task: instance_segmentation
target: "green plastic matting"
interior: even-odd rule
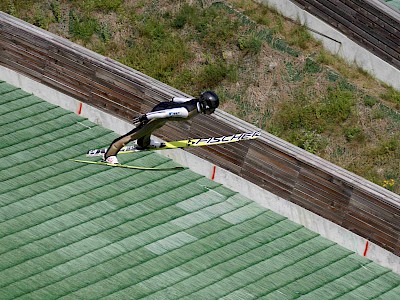
[[[90,122],[86,119],[44,101],[4,82],[0,83],[0,299],[233,299],[396,299],[400,294],[400,276],[350,251],[224,187],[187,169],[164,171],[143,171],[77,163],[67,160],[73,158],[82,158],[88,149],[107,146],[116,134]],[[177,163],[153,152],[120,156],[121,163],[150,167],[171,167]]]

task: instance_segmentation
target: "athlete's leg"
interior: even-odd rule
[[[150,145],[151,139],[150,140],[151,135],[146,135],[138,139],[137,140],[137,145],[141,148],[145,149],[146,148]]]
[[[140,140],[142,144],[139,146],[143,146],[147,147],[150,143],[150,137],[152,132],[157,129],[161,127],[165,124],[166,120],[162,119],[155,119],[148,122],[147,124],[138,126],[131,131],[124,135],[116,139],[112,142],[104,156],[104,160],[111,156],[116,156],[120,149],[124,146],[131,141],[136,140]]]
[[[104,159],[106,159],[111,156],[116,156],[120,149],[123,147],[132,140],[132,136],[133,136],[141,129],[138,127],[136,128],[124,135],[120,137],[119,137],[113,141],[112,142],[108,148],[104,156]]]

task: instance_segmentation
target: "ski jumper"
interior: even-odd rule
[[[140,118],[137,118],[142,121],[138,126],[126,134],[116,139],[112,142],[104,156],[104,160],[111,156],[116,156],[120,149],[128,143],[134,140],[137,140],[137,145],[142,148],[146,148],[150,146],[151,140],[150,138],[153,131],[163,126],[168,121],[176,121],[189,119],[202,112],[200,103],[198,99],[174,97],[172,101],[159,103],[153,108],[151,112],[147,113]]]

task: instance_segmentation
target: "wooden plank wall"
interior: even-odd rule
[[[194,154],[230,171],[279,196],[295,203],[360,235],[394,253],[400,256],[400,197],[384,189],[263,131],[261,138],[250,142],[231,144],[188,150]],[[73,97],[128,121],[137,114],[147,112],[159,101],[170,99],[174,95],[185,95],[185,94],[143,74],[54,35],[0,12],[0,64]],[[220,110],[211,116],[199,116],[187,122],[171,122],[157,132],[158,136],[166,140],[183,139],[189,137],[216,136],[254,130],[252,126]]]
[[[400,69],[400,13],[382,3],[377,0],[291,0],[302,8],[338,30],[358,44],[388,63],[399,69]]]

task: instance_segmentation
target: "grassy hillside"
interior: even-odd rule
[[[5,0],[0,5],[1,10],[71,40],[97,52],[112,58],[185,92],[195,96],[203,89],[215,89],[221,97],[222,109],[265,130],[393,191],[400,194],[400,92],[379,82],[355,65],[349,66],[339,58],[329,54],[308,33],[304,27],[284,18],[271,9],[249,0],[212,1],[142,0],[137,1],[107,0],[50,0],[44,1],[22,0]]]

